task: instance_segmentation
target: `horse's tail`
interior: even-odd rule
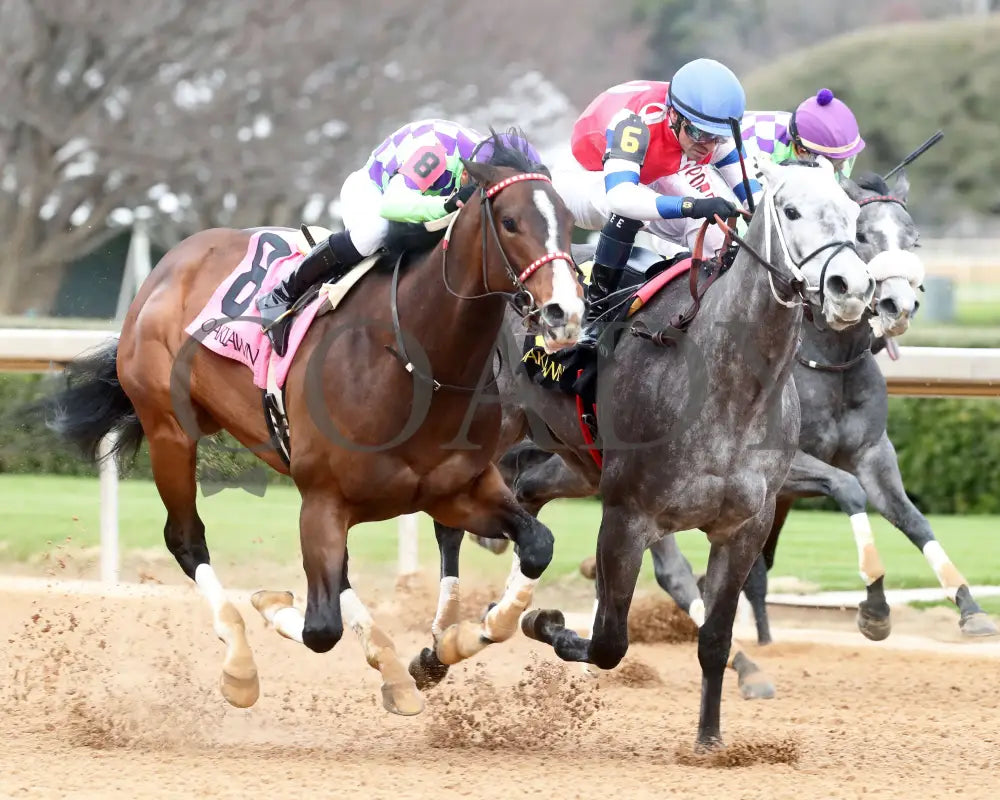
[[[36,406],[45,416],[46,426],[77,447],[88,461],[95,462],[99,459],[99,445],[108,433],[116,434],[107,456],[114,455],[120,463],[134,458],[142,442],[144,433],[132,403],[120,384],[117,373],[118,338],[67,364],[63,374],[64,388],[42,399]]]

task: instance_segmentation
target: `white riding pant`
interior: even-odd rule
[[[577,226],[591,230],[601,230],[611,214],[606,195],[603,172],[585,170],[582,165],[553,172],[553,185],[573,215]],[[738,206],[742,205],[716,169],[710,165],[687,163],[677,174],[660,178],[649,184],[650,188],[662,194],[674,196],[721,197],[729,200]],[[645,222],[643,230],[692,252],[699,229],[705,220],[681,217],[677,219],[660,219]],[[706,232],[705,245],[706,256],[717,252],[723,246],[724,232],[716,225],[711,225]]]
[[[353,244],[360,255],[366,257],[374,253],[383,243],[389,227],[389,221],[380,215],[383,196],[379,188],[369,177],[367,169],[363,168],[351,173],[344,181],[340,195],[342,220]]]

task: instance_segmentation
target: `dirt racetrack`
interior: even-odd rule
[[[692,754],[700,677],[694,644],[634,644],[620,670],[590,679],[521,635],[454,669],[441,687],[429,693],[424,714],[406,719],[382,711],[378,675],[367,666],[350,631],[332,652],[320,656],[275,635],[244,600],[240,602],[261,674],[261,699],[249,711],[227,707],[216,689],[223,647],[212,631],[208,606],[191,587],[157,586],[131,589],[114,596],[0,588],[2,694],[0,698],[0,797],[267,798],[619,797],[836,798],[996,797],[1000,764],[999,660],[954,644],[955,654],[908,652],[864,644],[848,647],[789,641],[750,651],[777,681],[777,699],[751,702],[739,698],[733,673],[727,674],[723,708],[724,754],[703,761]],[[407,658],[426,643],[434,596],[417,592],[387,598],[373,610]]]

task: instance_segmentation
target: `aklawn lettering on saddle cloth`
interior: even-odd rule
[[[251,237],[245,256],[219,286],[208,302],[185,331],[214,353],[240,362],[252,371],[255,387],[268,389],[268,374],[273,348],[261,325],[255,303],[257,298],[267,293],[295,269],[307,253],[308,244],[299,231],[274,229],[255,232]],[[353,283],[374,263],[374,259],[366,259],[334,286],[324,285],[318,294],[298,312],[292,323],[288,347],[284,356],[275,358],[273,379],[277,388],[282,389],[297,350],[310,326],[317,316],[334,308]],[[314,239],[330,232],[314,228]]]

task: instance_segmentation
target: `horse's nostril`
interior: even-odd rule
[[[827,280],[827,293],[836,296],[842,296],[847,294],[848,288],[847,282],[842,277],[834,275],[829,277]]]
[[[899,313],[899,309],[895,301],[890,298],[880,300],[878,306],[881,313],[891,316],[897,316]]]
[[[566,318],[565,310],[557,303],[549,303],[544,306],[541,312],[542,317],[545,322],[552,326],[557,326],[563,324]]]

